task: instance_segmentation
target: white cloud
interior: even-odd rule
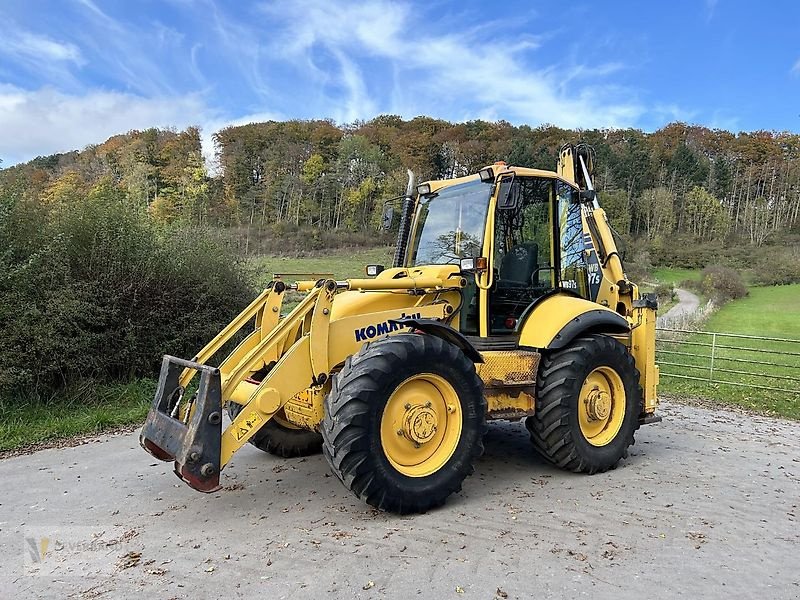
[[[203,97],[196,94],[182,96],[149,98],[118,92],[94,91],[81,95],[66,94],[49,88],[31,91],[0,84],[0,155],[5,167],[39,156],[81,149],[91,144],[101,143],[111,136],[135,129],[200,126],[203,153],[210,170],[215,168],[212,134],[227,126],[286,118],[279,113],[266,111],[235,117],[228,117],[207,105]]]
[[[707,19],[709,21],[713,18],[718,4],[718,0],[705,0],[705,5],[706,9]]]
[[[52,61],[64,61],[79,64],[84,62],[79,48],[71,43],[57,41],[45,36],[25,31],[15,30],[11,28],[6,35],[6,39],[0,47],[3,51],[25,58],[43,62]]]
[[[481,28],[452,32],[415,27],[408,6],[382,0],[374,0],[357,4],[298,0],[295,12],[286,13],[279,4],[268,4],[263,7],[270,20],[282,24],[283,30],[271,46],[272,52],[299,65],[314,64],[311,58],[321,47],[337,57],[340,72],[336,75],[347,84],[346,118],[369,118],[379,112],[398,112],[408,117],[423,114],[450,117],[446,112],[449,105],[461,112],[467,104],[474,106],[475,117],[490,114],[506,120],[531,123],[548,122],[567,127],[627,126],[634,124],[645,109],[629,93],[603,81],[624,66],[617,63],[565,65],[560,63],[533,68],[527,59],[539,45],[536,36],[519,36],[510,44],[507,38],[489,35]],[[381,107],[371,96],[377,92],[359,71],[350,68],[355,55],[387,60],[396,73],[397,85],[414,90],[410,93],[395,89],[388,96],[399,104]],[[303,14],[303,19],[295,19],[293,14]]]
[[[367,0],[363,2],[297,0],[291,12],[280,2],[261,5],[259,13],[228,9],[212,0],[198,0],[199,6],[172,1],[202,15],[191,34],[155,22],[149,29],[113,18],[91,0],[78,0],[86,24],[69,31],[76,44],[19,30],[0,51],[13,54],[42,76],[48,87],[30,89],[0,84],[0,154],[5,166],[35,156],[81,148],[121,132],[151,127],[199,125],[203,132],[203,153],[213,168],[212,134],[224,126],[270,119],[331,117],[340,122],[367,119],[381,113],[394,113],[409,118],[422,114],[454,120],[502,119],[518,123],[552,123],[565,127],[621,127],[638,124],[647,114],[633,91],[613,85],[613,76],[626,66],[612,61],[594,64],[581,53],[567,52],[550,59],[539,50],[551,24],[533,21],[510,32],[502,18],[459,28],[457,14],[450,19],[456,26],[445,28],[411,5],[390,0]],[[103,74],[104,83],[124,91],[94,88],[76,78],[88,61],[87,71]],[[649,112],[678,113],[675,107],[660,107]],[[212,71],[224,63],[224,74]]]
[[[234,118],[217,116],[208,119],[201,124],[201,139],[202,151],[208,171],[213,175],[218,174],[220,169],[216,154],[216,148],[213,141],[213,134],[227,127],[244,125],[272,120],[277,121],[286,120],[288,117],[278,112],[262,111],[264,112],[253,113]]]
[[[99,143],[113,135],[133,129],[174,126],[181,127],[201,123],[208,118],[208,109],[200,98],[192,95],[175,98],[147,98],[116,92],[94,91],[81,96],[65,94],[49,88],[30,91],[7,85],[0,85],[0,147],[0,154],[4,167],[37,156],[83,148],[88,144]]]
[[[800,59],[798,59],[794,64],[790,71],[791,73],[796,75],[800,74]]]
[[[719,129],[734,132],[741,131],[741,120],[739,117],[727,114],[722,111],[714,111],[711,116],[711,119],[707,126],[712,129]]]

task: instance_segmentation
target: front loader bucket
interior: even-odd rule
[[[222,410],[220,369],[166,355],[163,359],[157,392],[140,435],[140,445],[153,456],[164,461],[174,461],[176,474],[191,487],[201,492],[213,492],[219,490]],[[195,395],[182,406],[184,390],[179,383],[180,374],[187,368],[200,372],[200,381]],[[181,414],[185,415],[182,421]]]

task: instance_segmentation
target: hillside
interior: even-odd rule
[[[399,193],[404,189],[406,167],[412,168],[420,179],[453,177],[473,172],[481,166],[501,159],[513,164],[553,169],[559,147],[565,142],[586,141],[597,149],[597,183],[617,231],[646,240],[667,240],[675,234],[704,242],[740,241],[758,247],[800,230],[800,135],[761,131],[740,134],[675,123],[649,134],[635,129],[575,131],[549,126],[532,127],[479,121],[455,124],[422,116],[409,121],[387,114],[367,122],[338,126],[328,121],[267,122],[227,128],[215,133],[219,173],[209,177],[202,159],[199,130],[192,128],[182,132],[155,130],[129,132],[78,152],[40,158],[0,171],[0,199],[22,195],[46,198],[88,190],[103,180],[123,190],[131,203],[147,208],[156,220],[253,228],[270,227],[280,223],[325,229],[374,230],[382,199]]]

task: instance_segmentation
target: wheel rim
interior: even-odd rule
[[[453,455],[460,439],[463,417],[458,395],[450,383],[440,376],[432,374],[420,374],[408,378],[399,385],[388,399],[381,418],[381,442],[385,456],[396,470],[409,477],[424,477],[441,469]]]
[[[594,446],[605,446],[615,439],[622,425],[625,416],[626,404],[626,395],[622,380],[618,373],[612,368],[603,366],[595,369],[587,376],[582,386],[578,401],[578,412],[580,428],[585,439]]]

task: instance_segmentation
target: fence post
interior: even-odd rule
[[[710,369],[709,382],[713,382],[714,364],[715,356],[716,340],[717,334],[712,332],[712,343],[711,354]]]

